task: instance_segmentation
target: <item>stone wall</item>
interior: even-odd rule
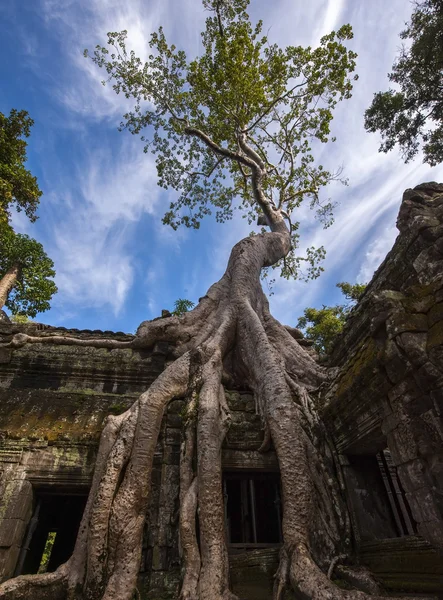
[[[361,550],[361,558],[380,573],[381,561],[375,564],[376,556],[384,556],[385,573],[382,578],[392,584],[396,581],[409,590],[420,581],[432,580],[434,592],[443,589],[442,567],[436,570],[436,564],[442,564],[443,530],[443,185],[430,183],[405,191],[397,222],[399,235],[392,249],[375,274],[362,299],[353,311],[342,336],[335,345],[332,361],[337,376],[323,398],[322,416],[335,441],[348,487],[348,498],[357,538],[364,540],[366,523],[385,531],[385,538],[394,536],[377,512],[376,503],[372,501],[374,486],[361,466],[384,449],[388,449],[418,533],[428,544],[404,538],[378,547],[379,534],[373,536],[371,552],[368,546]],[[412,574],[412,583],[405,574],[389,574],[389,564],[407,565]],[[403,553],[410,558],[401,562],[398,558]],[[391,552],[393,563],[385,557]],[[425,575],[434,568],[433,577]]]
[[[339,372],[325,399],[323,417],[335,440],[337,448],[342,455],[375,454],[384,448],[389,449],[421,536],[436,546],[443,547],[443,261],[443,185],[425,184],[405,192],[397,223],[400,233],[392,249],[374,276],[361,301],[353,312],[342,337],[336,345],[333,360]]]

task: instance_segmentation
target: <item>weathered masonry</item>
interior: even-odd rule
[[[443,589],[443,185],[426,184],[405,192],[398,220],[399,237],[356,308],[332,357],[331,382],[318,396],[318,410],[335,446],[338,479],[348,506],[353,535],[354,557],[341,557],[331,576],[343,585],[348,561],[368,567],[386,590],[436,594]],[[38,324],[17,325],[0,321],[0,580],[24,573],[55,570],[72,552],[91,480],[100,433],[106,416],[123,412],[145,390],[170,360],[171,347],[161,343],[147,351],[41,344],[31,344],[13,349],[5,346],[18,331],[50,337],[67,331]],[[230,553],[232,589],[244,600],[269,600],[281,539],[281,501],[277,458],[272,449],[264,454],[257,452],[264,436],[255,409],[254,397],[239,384],[226,394],[233,418],[223,449],[226,532]],[[142,599],[176,598],[180,574],[180,555],[178,535],[179,470],[183,401],[177,398],[169,404],[156,450],[148,528],[145,535],[139,587]],[[132,337],[121,333],[70,330],[69,335],[86,340],[101,337],[128,340]]]

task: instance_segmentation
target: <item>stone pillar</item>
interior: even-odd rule
[[[0,485],[0,582],[13,576],[15,568],[25,536],[27,526],[32,515],[33,495],[32,486],[26,478],[26,474],[24,469],[15,464],[10,464],[4,469],[2,481]]]

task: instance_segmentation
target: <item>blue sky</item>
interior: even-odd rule
[[[192,56],[198,53],[205,15],[199,0],[2,0],[2,17],[0,25],[0,111],[7,113],[13,108],[28,110],[35,122],[29,142],[28,167],[37,176],[43,192],[38,222],[32,226],[21,213],[13,219],[16,229],[40,240],[56,264],[58,292],[50,311],[38,317],[41,322],[69,327],[134,331],[142,320],[157,317],[163,308],[171,308],[178,297],[196,301],[224,271],[231,246],[249,232],[243,219],[220,225],[209,219],[199,230],[174,231],[161,224],[161,218],[175,192],[157,189],[153,159],[142,152],[142,141],[126,132],[116,131],[127,103],[110,88],[99,85],[104,75],[83,57],[83,50],[105,42],[107,32],[128,29],[131,46],[142,56],[146,56],[149,33],[163,24],[167,38]],[[404,0],[273,0],[251,0],[252,19],[263,18],[271,40],[282,45],[315,45],[321,36],[349,21],[354,29],[353,49],[358,53],[357,69],[360,79],[355,85],[353,98],[340,106],[332,126],[338,142],[321,148],[320,162],[331,167],[344,166],[349,186],[332,185],[325,194],[338,203],[335,225],[324,232],[306,213],[303,245],[324,245],[328,253],[323,276],[311,283],[277,281],[270,301],[274,316],[292,326],[305,307],[338,302],[337,281],[367,281],[390,248],[396,236],[395,221],[403,190],[429,180],[443,181],[443,165],[432,169],[418,160],[405,166],[398,153],[378,154],[379,135],[365,133],[362,116],[374,92],[388,88],[387,75],[400,45],[398,34],[411,13],[411,5]]]

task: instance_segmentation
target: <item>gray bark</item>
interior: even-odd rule
[[[19,265],[13,265],[5,274],[0,280],[0,311],[4,306],[8,298],[10,292],[16,284],[19,273]]]

